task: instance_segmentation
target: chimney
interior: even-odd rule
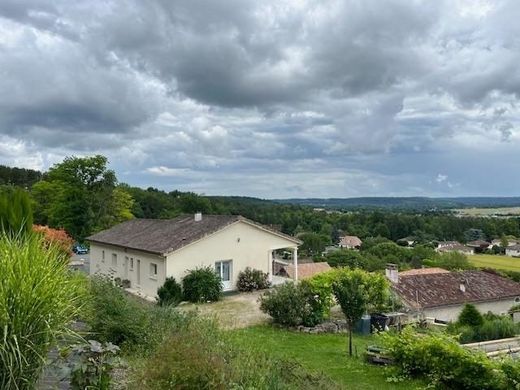
[[[461,279],[460,283],[459,288],[462,293],[465,293],[466,291],[466,281],[465,279]]]
[[[399,280],[398,272],[398,268],[396,264],[388,263],[386,266],[385,273],[386,277],[393,283],[397,284]]]
[[[202,213],[200,212],[198,212],[194,214],[194,219],[197,223],[198,222],[202,220]]]

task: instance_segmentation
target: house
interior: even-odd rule
[[[340,248],[355,249],[359,249],[363,241],[356,236],[345,236],[340,238],[339,246]]]
[[[456,320],[466,302],[474,304],[481,313],[491,312],[499,315],[506,314],[513,305],[520,303],[520,284],[493,273],[472,270],[457,272],[451,272],[441,269],[426,269],[415,272],[410,271],[399,273],[394,265],[389,264],[387,268],[387,276],[392,283],[392,289],[413,316],[421,318],[429,318],[445,322]]]
[[[273,275],[274,251],[280,249],[291,249],[294,268],[293,278],[298,280],[298,261],[297,250],[301,241],[240,216],[220,215],[203,215],[198,213],[193,216],[181,216],[174,219],[163,220],[147,219],[135,219],[127,221],[89,237],[91,248],[91,274],[103,274],[129,281],[131,286],[130,291],[151,298],[155,297],[158,289],[164,282],[167,277],[173,277],[179,282],[191,270],[198,267],[207,266],[214,268],[216,273],[222,277],[224,291],[234,290],[239,272],[249,267],[268,273],[271,280]]]
[[[443,242],[439,242],[437,248],[435,249],[438,253],[455,252],[461,253],[467,255],[473,255],[474,253],[474,249],[470,247],[464,245],[456,241],[441,241]]]
[[[509,246],[505,249],[505,252],[506,256],[519,257],[520,257],[520,246],[518,243],[517,245]]]
[[[326,262],[315,262],[311,263],[298,263],[298,278],[301,280],[309,278],[319,273],[327,271],[331,269],[330,265]],[[278,275],[287,277],[293,279],[295,274],[295,268],[293,264],[290,264],[283,267],[278,274]]]
[[[487,249],[491,249],[493,245],[489,242],[482,240],[475,240],[473,241],[467,242],[466,246],[472,248],[477,253],[481,253]]]

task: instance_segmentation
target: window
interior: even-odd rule
[[[106,251],[102,250],[102,261],[104,264],[105,260],[105,252]]]
[[[516,297],[514,301],[516,302],[514,303],[520,303],[520,297]]]
[[[130,258],[130,270],[133,270],[134,266],[134,259],[132,258]]]
[[[112,265],[113,267],[117,267],[117,254],[113,253],[112,256]]]
[[[156,278],[157,276],[157,264],[153,263],[150,263],[150,277],[152,278]]]

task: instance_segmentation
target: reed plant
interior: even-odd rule
[[[0,388],[21,390],[34,388],[37,382],[50,349],[59,339],[72,332],[69,325],[79,315],[87,289],[84,279],[70,273],[68,269],[68,258],[58,246],[47,243],[40,235],[32,234],[14,235],[0,232]]]

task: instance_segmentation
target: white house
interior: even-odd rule
[[[508,256],[516,257],[520,257],[520,245],[516,244],[518,245],[509,246],[506,248],[505,253]]]
[[[293,252],[294,279],[298,279],[298,262],[297,249],[301,241],[240,216],[212,215],[203,215],[198,213],[193,216],[183,216],[170,220],[133,219],[88,237],[91,247],[91,274],[101,274],[129,281],[131,291],[147,297],[155,297],[158,289],[164,282],[167,277],[174,277],[179,283],[189,270],[204,266],[211,266],[222,279],[224,290],[234,290],[239,272],[247,267],[257,269],[269,274],[271,280],[273,273],[273,251],[280,249],[289,249]]]
[[[457,272],[450,272],[437,268],[410,271],[399,273],[394,266],[387,269],[387,276],[392,282],[392,289],[401,300],[411,314],[416,317],[429,318],[447,322],[456,320],[466,302],[474,304],[481,313],[491,312],[499,315],[506,314],[513,305],[520,303],[520,284],[493,273],[472,270]]]

